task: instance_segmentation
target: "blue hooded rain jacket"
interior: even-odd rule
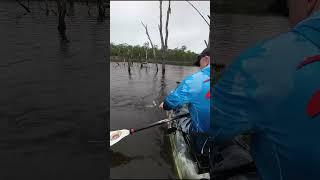
[[[320,179],[320,79],[320,11],[296,25],[291,31],[260,43],[241,54],[223,73],[213,89],[211,108],[212,115],[209,134],[214,137],[214,141],[219,142],[232,138],[236,135],[247,132],[252,134],[251,147],[251,152],[256,163],[259,175],[264,180],[287,180]]]
[[[164,109],[168,110],[169,109],[176,109],[181,107],[186,104],[188,105],[188,108],[191,115],[191,123],[192,131],[197,132],[206,132],[210,127],[210,64],[204,68],[196,73],[189,76],[184,79],[174,91],[171,91],[164,101]]]

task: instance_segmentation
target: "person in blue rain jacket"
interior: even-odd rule
[[[210,128],[207,133],[218,143],[231,139],[239,134],[248,133],[252,134],[251,145],[251,153],[255,161],[259,175],[262,180],[287,180],[320,179],[320,145],[319,141],[320,135],[320,0],[288,0],[289,18],[293,27],[290,31],[259,43],[243,52],[223,73],[212,89],[211,118]]]
[[[175,90],[171,91],[165,99],[163,103],[161,103],[160,108],[163,108],[165,110],[180,109],[183,105],[187,105],[189,111],[191,115],[191,123],[188,130],[189,134],[194,134],[206,132],[210,126],[210,48],[206,48],[202,53],[198,55],[197,60],[193,65],[200,67],[200,71],[194,74],[187,76],[178,86]],[[196,148],[199,152],[204,140],[202,137],[201,140],[195,140],[198,145]]]

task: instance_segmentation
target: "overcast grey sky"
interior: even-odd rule
[[[148,26],[149,33],[154,44],[158,45],[160,48],[160,37],[158,28],[159,20],[159,1],[111,1],[110,10],[110,24],[111,32],[110,36],[111,42],[118,44],[125,43],[132,45],[143,45],[144,42],[148,41],[144,28],[139,21],[143,21]],[[185,1],[171,1],[171,9],[172,9],[169,22],[169,27],[168,48],[181,48],[182,45],[186,45],[188,50],[198,53],[202,51],[205,47],[204,40],[208,40],[209,31],[209,27],[197,12]],[[189,1],[204,15],[208,22],[210,21],[207,15],[210,15],[210,1]],[[165,19],[168,2],[164,0],[163,5],[163,24],[165,24],[166,17]]]

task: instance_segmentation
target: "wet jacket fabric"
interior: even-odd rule
[[[221,142],[232,138],[236,135],[243,133],[252,133],[251,152],[258,168],[258,172],[263,180],[283,180],[320,179],[320,138],[320,32],[320,11],[295,26],[292,30],[262,42],[242,53],[223,73],[212,90],[211,111],[211,127],[208,132],[216,142]]]
[[[170,92],[164,101],[164,108],[165,110],[181,108],[182,106],[187,104],[191,117],[192,122],[191,123],[192,131],[197,132],[205,132],[209,129],[210,125],[210,65],[209,65],[198,72],[187,77],[180,83],[176,89]]]

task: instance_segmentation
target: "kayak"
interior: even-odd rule
[[[214,173],[214,177],[210,178],[210,174],[209,161],[206,157],[207,163],[205,163],[202,161],[192,153],[192,149],[190,143],[186,134],[182,132],[179,128],[179,121],[183,121],[184,119],[189,117],[183,117],[175,121],[171,121],[167,123],[168,133],[170,129],[175,129],[175,131],[168,134],[170,141],[172,152],[175,170],[179,179],[225,179],[220,177],[220,174],[225,176],[222,177],[230,177],[229,174],[235,174],[231,176],[233,180],[241,179],[242,180],[258,180],[259,178],[257,174],[253,169],[255,169],[255,165],[251,163],[246,164],[237,166],[230,168],[225,169],[225,168],[220,169],[220,168],[215,169]],[[186,113],[188,109],[184,108],[181,110],[179,110],[179,113],[175,113],[172,111],[168,111],[167,114],[168,117],[171,118],[176,116],[182,112]]]
[[[175,168],[176,171],[179,179],[210,179],[209,171],[203,173],[199,173],[200,171],[199,169],[196,161],[192,156],[190,147],[186,141],[183,132],[177,130],[173,133],[169,133],[169,137],[171,145]],[[177,122],[173,121],[172,122],[168,122],[168,129],[173,128],[178,128],[176,123]],[[168,112],[168,114],[169,118],[173,117],[174,113],[171,111],[172,112]],[[187,117],[182,117],[185,118]]]

